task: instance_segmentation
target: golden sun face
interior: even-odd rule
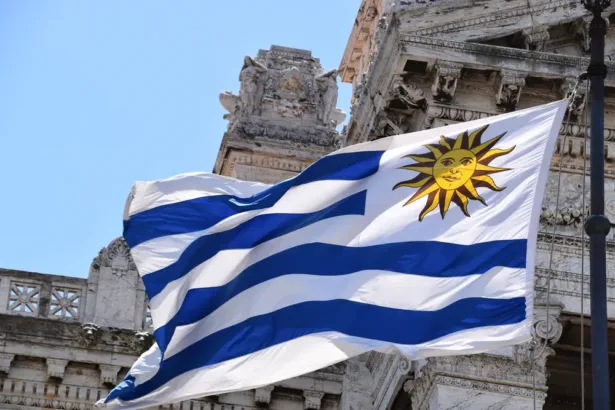
[[[419,216],[419,221],[439,206],[442,219],[449,209],[451,202],[455,203],[466,216],[470,216],[467,209],[469,200],[476,200],[487,206],[483,198],[477,193],[477,188],[487,188],[497,192],[504,189],[497,186],[489,174],[510,170],[508,168],[489,167],[489,162],[498,157],[510,153],[515,147],[504,149],[491,149],[506,134],[504,133],[481,144],[481,138],[488,127],[488,125],[474,131],[470,134],[464,132],[455,139],[447,138],[441,135],[439,144],[431,144],[424,146],[431,152],[424,154],[406,155],[418,163],[403,166],[402,169],[418,172],[417,176],[410,180],[400,182],[393,187],[394,190],[401,187],[419,188],[404,205],[408,205],[426,196],[428,201]]]

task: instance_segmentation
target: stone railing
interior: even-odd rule
[[[86,279],[8,270],[0,268],[0,314],[13,314],[32,317],[55,319],[79,320],[83,318],[87,285]]]

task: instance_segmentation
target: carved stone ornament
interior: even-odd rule
[[[240,88],[239,96],[241,103],[241,112],[245,115],[260,115],[263,96],[264,96],[265,86],[268,76],[268,71],[267,67],[248,56],[244,57],[244,63],[240,73],[239,79],[241,83]]]
[[[14,354],[2,353],[0,353],[0,373],[8,374],[10,369],[11,364],[15,356]]]
[[[437,101],[444,102],[448,102],[452,101],[456,90],[458,80],[460,76],[462,67],[464,67],[460,64],[447,62],[441,62],[439,61],[436,66],[436,73],[432,89],[432,96]]]
[[[319,410],[321,406],[321,401],[324,396],[324,392],[308,390],[304,390],[303,393],[305,399],[304,402],[304,408],[307,410]]]
[[[571,27],[573,34],[577,35],[581,39],[581,43],[583,51],[588,52],[590,51],[590,42],[589,27],[592,17],[593,16],[584,16],[574,21]]]
[[[431,129],[435,119],[449,120],[459,122],[466,122],[491,116],[493,114],[473,110],[456,108],[440,105],[430,105],[426,113],[423,125],[424,129]]]
[[[292,67],[283,71],[282,71],[277,90],[275,91],[274,95],[282,99],[293,100],[301,100],[306,98],[307,94],[307,88],[305,82],[305,80],[297,67]]]
[[[373,410],[373,405],[372,394],[373,386],[372,388],[373,380],[372,375],[366,365],[368,356],[362,355],[350,359],[346,361],[346,371],[342,382],[343,388],[342,396],[347,404],[343,408],[343,410]]]
[[[102,249],[92,263],[92,268],[98,270],[103,267],[109,267],[114,275],[120,277],[125,275],[129,271],[136,271],[136,266],[130,252],[128,245],[123,237],[119,237],[114,240],[106,247]]]
[[[61,379],[64,377],[65,369],[68,363],[68,360],[62,359],[58,359],[46,358],[47,372],[47,378],[57,378]]]
[[[148,350],[152,345],[154,341],[153,335],[146,331],[136,331],[133,338],[132,343],[132,348],[136,353],[141,354]]]
[[[585,176],[585,192],[583,193],[583,175],[567,173],[563,173],[558,179],[557,172],[551,172],[548,179],[545,194],[542,205],[541,218],[541,222],[548,225],[571,226],[580,229],[585,217],[589,216],[590,194],[589,196],[590,185],[589,176]],[[615,219],[615,180],[611,179],[605,179],[605,213],[611,220]],[[558,183],[559,185],[559,200],[557,199],[558,195]],[[585,198],[583,202],[583,194]]]
[[[545,400],[545,392],[546,372],[545,366],[532,365],[529,361],[519,361],[506,357],[483,354],[466,356],[450,356],[428,358],[416,373],[411,393],[412,409],[425,410],[432,408],[428,405],[437,391],[436,386],[453,386],[471,390],[476,396],[486,393],[496,393],[512,397],[533,398],[535,393],[537,400]],[[534,382],[537,389],[531,388]]]
[[[522,33],[526,49],[536,51],[544,51],[546,42],[551,38],[548,31],[548,27],[532,27],[532,28],[523,29]]]
[[[295,101],[291,101],[284,99],[282,99],[275,102],[274,109],[281,117],[286,118],[301,118],[305,110],[305,106],[300,103]]]
[[[254,394],[254,399],[255,403],[260,404],[264,404],[268,405],[270,403],[271,399],[271,395],[274,389],[274,386],[270,385],[271,386],[267,386],[255,389]]]
[[[578,82],[578,80],[574,78],[566,78],[562,83],[560,90],[560,93],[563,98],[571,99],[565,119],[574,122],[579,121],[582,117],[586,105],[587,91],[587,81]]]
[[[409,110],[420,109],[424,110],[427,105],[427,101],[425,96],[425,92],[416,84],[410,81],[405,82],[400,80],[399,82],[394,83],[391,94],[391,99],[398,101],[405,105],[405,109]]]
[[[337,70],[332,70],[318,76],[314,79],[316,89],[318,93],[319,99],[317,111],[317,117],[321,124],[325,126],[334,128],[337,124],[332,119],[333,111],[336,109],[338,93],[337,76]]]
[[[233,131],[242,138],[253,138],[257,137],[281,141],[286,141],[301,144],[311,144],[323,147],[329,147],[340,148],[340,136],[336,130],[331,128],[308,126],[299,126],[295,124],[288,124],[272,123],[254,117],[247,119],[243,119],[237,122]]]
[[[121,366],[104,364],[99,364],[100,374],[100,384],[112,385],[114,386],[117,382],[117,378],[118,374],[121,369]]]
[[[520,99],[521,91],[525,84],[525,73],[516,72],[505,70],[501,70],[499,86],[496,96],[496,105],[499,110],[505,112],[510,112],[516,109]]]
[[[99,326],[93,323],[85,323],[81,325],[81,330],[79,340],[80,344],[85,347],[90,347],[94,345],[99,341],[100,335],[100,331]]]
[[[411,125],[409,116],[402,113],[387,111],[381,111],[376,118],[372,136],[369,140],[375,140],[389,136],[400,135],[410,132]]]

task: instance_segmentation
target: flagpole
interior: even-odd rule
[[[585,229],[589,236],[590,252],[591,335],[593,399],[593,409],[606,410],[610,409],[608,340],[606,282],[606,236],[610,229],[610,222],[604,214],[604,82],[608,71],[604,61],[605,38],[608,26],[600,14],[610,5],[611,0],[583,0],[583,4],[593,15],[589,30],[591,42],[591,58],[587,73],[590,81],[590,97],[591,121],[590,130],[591,174],[591,216],[586,220]]]

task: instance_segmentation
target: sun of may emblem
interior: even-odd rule
[[[482,187],[497,191],[505,189],[497,186],[489,174],[506,171],[510,169],[489,166],[490,162],[500,156],[510,153],[515,147],[503,149],[491,149],[506,133],[501,134],[481,144],[481,138],[487,129],[488,125],[474,131],[470,134],[464,132],[454,139],[441,136],[438,144],[431,144],[424,146],[431,152],[423,154],[408,155],[403,158],[412,158],[416,163],[403,166],[402,169],[414,171],[419,173],[415,178],[396,184],[393,189],[404,187],[419,188],[404,205],[405,206],[427,196],[427,202],[419,216],[419,222],[439,205],[440,213],[443,219],[449,208],[452,201],[463,211],[466,216],[470,216],[468,210],[469,199],[478,201],[487,206],[485,200],[477,193],[477,188]]]

